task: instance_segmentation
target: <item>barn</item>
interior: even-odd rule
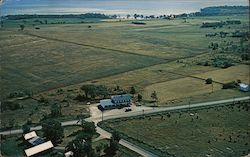
[[[128,94],[125,94],[121,95],[117,95],[111,96],[111,99],[105,99],[100,101],[100,105],[97,107],[101,110],[105,110],[117,108],[127,107],[131,105],[132,101],[132,97]]]

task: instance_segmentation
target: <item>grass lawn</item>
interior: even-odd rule
[[[194,110],[189,112],[187,111],[168,113],[171,115],[169,117],[167,113],[161,113],[147,116],[144,118],[131,118],[106,121],[103,125],[118,131],[128,136],[143,142],[164,152],[168,152],[177,156],[194,157],[204,156],[208,155],[220,157],[225,156],[230,156],[239,157],[246,154],[250,151],[249,148],[249,123],[248,119],[250,118],[249,109],[249,104],[245,103],[245,104],[220,107],[215,108]],[[248,108],[248,111],[245,109]]]

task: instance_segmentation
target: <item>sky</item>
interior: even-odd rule
[[[202,8],[209,6],[232,5],[243,5],[248,6],[249,4],[248,0],[4,0],[4,2],[1,6],[1,15],[16,14],[77,14],[93,12],[99,13],[110,14],[108,15],[115,14],[123,15],[136,13],[139,14],[149,15],[172,14],[187,13],[199,11]]]

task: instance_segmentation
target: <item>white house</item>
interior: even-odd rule
[[[249,90],[249,85],[242,83],[240,83],[239,86],[241,91],[246,92],[250,91]]]

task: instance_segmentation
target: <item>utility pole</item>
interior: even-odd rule
[[[3,14],[2,16],[2,10],[3,0],[0,0],[0,28],[4,27],[3,26],[3,22],[2,18]]]
[[[102,111],[102,122],[103,120],[103,109]]]
[[[213,92],[213,81],[211,85],[212,87],[212,94]]]

